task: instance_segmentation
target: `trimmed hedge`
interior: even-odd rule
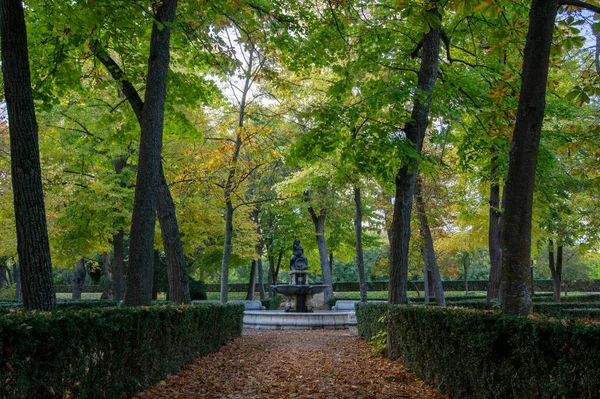
[[[387,309],[387,302],[383,302],[379,303],[356,303],[356,309],[357,327],[359,336],[368,342],[381,330],[385,328],[385,323],[380,322],[381,317],[386,315]]]
[[[567,287],[569,292],[575,291],[588,292],[600,292],[600,280],[588,280],[586,281],[566,281],[564,282]],[[359,292],[359,282],[335,282],[333,285],[333,292]],[[445,291],[464,291],[464,281],[454,280],[442,282]],[[535,291],[540,291],[553,292],[553,285],[552,280],[534,280],[534,287]],[[472,280],[468,282],[470,291],[487,291],[488,280]],[[368,291],[388,291],[388,281],[382,281],[380,282],[367,282]],[[247,292],[248,284],[246,283],[228,284],[228,292]],[[408,291],[416,291],[417,287],[421,293],[424,287],[423,281],[409,281],[408,286]],[[220,284],[206,284],[206,288],[207,292],[220,292]],[[255,291],[258,292],[258,284],[256,284]]]
[[[282,299],[282,297],[278,295],[276,295],[271,298],[262,300],[261,299],[262,306],[264,306],[266,311],[267,310],[277,310],[279,307],[281,303]]]
[[[545,318],[533,319],[500,316],[496,313],[458,309],[417,306],[396,306],[390,306],[387,318],[389,346],[388,351],[392,357],[403,356],[407,365],[420,377],[453,398],[523,398],[600,398],[600,325],[577,323],[568,323],[563,320],[552,322]]]
[[[103,288],[101,286],[97,285],[91,285],[89,286],[84,286],[82,292],[87,293],[101,293],[103,292]],[[72,285],[55,285],[54,288],[56,293],[71,293],[72,291]]]
[[[124,395],[129,396],[158,381],[195,358],[217,350],[232,338],[241,334],[244,305],[205,304],[207,305],[154,306],[150,307],[70,310],[58,310],[51,312],[17,312],[0,316],[0,397],[35,398],[67,397],[88,398],[120,398]]]

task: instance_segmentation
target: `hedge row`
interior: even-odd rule
[[[114,308],[71,310],[59,310],[51,312],[18,312],[0,316],[0,397],[28,398],[76,397],[81,398],[119,398],[129,396],[158,381],[195,358],[217,350],[232,338],[241,334],[244,305],[207,304],[203,305],[159,306],[132,308]]]
[[[267,310],[277,310],[279,307],[281,303],[282,299],[282,297],[278,295],[275,295],[269,299],[261,300],[262,306],[264,306],[266,311]]]
[[[369,342],[377,333],[385,328],[385,323],[379,320],[386,315],[387,309],[387,302],[382,302],[380,303],[356,303],[356,309],[357,327],[359,336]]]
[[[89,286],[84,286],[83,288],[83,292],[86,293],[102,293],[104,289],[100,286],[96,285],[91,285]],[[54,288],[56,293],[71,293],[72,291],[72,285],[55,285]]]
[[[591,280],[581,281],[565,281],[565,285],[567,286],[569,291],[594,292],[600,292],[600,280]],[[359,282],[338,282],[333,284],[333,292],[359,292]],[[464,291],[464,281],[453,280],[451,281],[443,281],[443,286],[445,291]],[[534,287],[535,291],[540,291],[553,292],[553,287],[552,280],[534,280]],[[468,282],[470,291],[487,291],[488,280],[473,280]],[[367,282],[368,291],[388,291],[388,281],[382,281],[380,282]],[[229,292],[247,292],[248,283],[240,283],[238,284],[229,284],[228,287]],[[408,288],[409,291],[418,291],[423,292],[424,286],[423,281],[409,281]],[[206,288],[207,292],[220,292],[220,284],[206,284]],[[255,292],[258,292],[258,283],[255,287]]]
[[[393,358],[402,356],[408,366],[421,378],[453,398],[522,398],[600,398],[600,325],[577,323],[568,323],[563,320],[552,322],[545,318],[534,320],[523,318],[501,316],[496,313],[458,309],[417,306],[395,306],[390,307],[387,319],[388,327],[389,353]],[[368,320],[359,318],[359,329],[361,324]]]

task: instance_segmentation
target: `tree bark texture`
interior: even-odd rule
[[[1,0],[0,5],[0,15],[2,59],[2,69],[9,125],[11,158],[11,172],[17,235],[17,248],[20,266],[24,308],[28,309],[49,310],[54,307],[56,301],[54,289],[42,184],[37,124],[31,86],[26,29],[22,0]]]
[[[268,265],[269,265],[267,273],[268,285],[268,297],[271,298],[275,295],[271,287],[276,284],[276,280],[274,277],[274,256],[269,254],[268,259]]]
[[[538,153],[542,124],[544,116],[546,87],[551,44],[558,4],[558,0],[533,0],[529,16],[530,23],[525,46],[521,88],[516,122],[511,145],[508,172],[503,197],[502,258],[502,309],[504,314],[530,314],[532,307],[532,300],[529,289],[531,280],[530,263],[532,212],[533,194]]]
[[[110,268],[110,253],[106,251],[103,255],[103,277],[104,283],[103,288],[103,292],[100,299],[113,299],[113,293],[112,288],[110,283],[112,279]]]
[[[251,263],[251,267],[250,272],[248,288],[246,298],[246,300],[254,300],[256,280],[256,274],[257,262],[258,261],[254,260]]]
[[[120,230],[117,234],[113,235],[113,262],[112,266],[113,282],[113,293],[115,301],[120,301],[123,299],[125,266],[124,257],[124,231]]]
[[[502,268],[501,233],[500,189],[497,163],[498,159],[495,148],[491,147],[490,151],[492,155],[491,160],[490,179],[491,177],[490,187],[488,241],[489,254],[490,260],[490,272],[488,284],[487,299],[487,306],[490,307],[494,299],[501,303],[500,288]]]
[[[423,260],[423,267],[424,289],[424,303],[429,305],[430,301],[430,295],[429,272],[428,259],[425,253],[425,249],[423,246],[422,250]]]
[[[264,241],[262,233],[262,230],[260,226],[259,213],[259,209],[253,209],[252,216],[253,221],[257,224],[256,231],[259,237],[259,239],[256,247],[257,253],[258,282],[259,292],[259,296],[261,300],[265,300],[264,274],[263,268],[262,259],[264,248]]]
[[[84,259],[81,259],[76,262],[75,274],[72,287],[72,300],[81,300],[81,298],[87,273],[86,271]]]
[[[16,288],[16,292],[15,299],[19,301],[23,300],[22,299],[22,295],[21,278],[20,268],[16,262],[13,266],[13,273],[14,281]]]
[[[563,257],[563,248],[562,244],[558,243],[556,250],[556,260],[555,262],[554,241],[550,238],[548,242],[549,262],[549,268],[551,272],[551,276],[553,281],[553,302],[560,302],[561,294],[562,279]]]
[[[361,302],[367,302],[367,285],[365,277],[363,248],[362,237],[362,222],[363,218],[362,205],[361,189],[355,186],[354,191],[354,200],[356,209],[355,214],[355,236],[356,258],[356,262],[359,281],[360,298]]]
[[[131,230],[129,257],[129,266],[125,302],[125,306],[150,306],[152,298],[154,234],[157,200],[157,188],[160,181],[160,170],[167,78],[170,55],[169,47],[170,41],[170,25],[174,18],[178,0],[163,0],[158,7],[152,29],[147,81],[142,117],[139,158]]]
[[[6,265],[2,265],[1,267],[0,265],[0,289],[5,289],[8,285],[9,281],[8,277],[9,273],[8,267]]]
[[[318,247],[323,284],[328,286],[327,287],[324,292],[324,300],[326,305],[333,296],[332,285],[332,276],[330,266],[328,259],[328,253],[326,245],[324,229],[325,231],[325,221],[327,213],[326,209],[321,209],[318,216],[312,207],[309,207],[309,212],[314,225],[317,244]]]
[[[233,216],[234,210],[230,199],[226,202],[225,217],[225,236],[221,272],[221,276],[220,299],[222,303],[227,303],[228,299],[228,289],[229,267],[230,260],[232,249],[233,221]]]
[[[168,295],[170,300],[177,303],[191,303],[188,278],[185,268],[185,256],[183,250],[183,246],[176,216],[176,212],[175,204],[169,190],[161,162],[160,167],[160,183],[158,187],[159,193],[157,199],[157,213],[161,230],[161,234],[163,245],[165,249],[169,290]]]
[[[413,198],[419,162],[419,158],[411,158],[398,172],[395,179],[396,190],[395,195],[394,210],[391,228],[389,283],[388,299],[390,303],[407,304],[408,258],[408,254],[410,235],[410,223]],[[416,150],[420,155],[426,130],[429,122],[428,117],[431,104],[433,91],[438,73],[438,64],[441,32],[439,23],[435,26],[431,26],[429,32],[423,35],[422,55],[420,68],[418,76],[418,92],[414,96],[414,103],[410,121],[405,124],[404,131],[408,140],[413,144]],[[427,11],[434,19],[442,20],[438,11],[435,7]]]
[[[422,194],[422,182],[417,178],[415,195],[417,216],[420,223],[420,230],[424,243],[424,250],[423,255],[426,260],[425,263],[427,265],[428,277],[430,277],[426,283],[428,287],[432,283],[437,305],[440,306],[446,306],[445,296],[434,247],[433,240],[427,218],[426,213],[425,205]]]
[[[157,192],[157,214],[161,228],[161,236],[167,259],[169,291],[166,295],[170,298],[177,298],[176,302],[190,303],[191,299],[189,295],[189,283],[187,274],[185,270],[185,258],[176,216],[175,204],[170,193],[161,161],[159,168],[159,184]],[[124,78],[124,74],[119,66],[101,46],[95,44],[92,50],[109,72],[115,81],[121,83],[121,88],[134,112],[140,126],[143,127],[143,117],[144,103],[133,85]],[[118,174],[126,164],[121,158],[115,161],[115,170]],[[173,295],[173,290],[182,291],[181,295]]]

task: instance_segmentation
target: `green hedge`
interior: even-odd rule
[[[279,307],[281,303],[282,299],[282,297],[278,295],[276,295],[271,298],[262,300],[261,299],[262,306],[264,306],[266,311],[267,310],[277,310]]]
[[[0,397],[27,398],[74,397],[81,398],[119,398],[129,396],[158,381],[195,358],[217,350],[232,338],[241,334],[244,305],[207,304],[203,305],[159,306],[132,308],[114,308],[71,310],[58,310],[51,312],[18,312],[0,316]]]
[[[88,286],[84,286],[83,288],[83,292],[86,293],[101,293],[103,292],[103,288],[101,286],[97,285],[92,285]],[[54,288],[56,293],[71,293],[72,291],[72,285],[55,285]]]
[[[408,367],[424,380],[454,398],[521,398],[600,398],[600,325],[567,323],[563,319],[552,323],[545,318],[533,319],[500,316],[496,313],[470,310],[417,306],[391,306],[386,320],[388,324],[389,354],[393,357],[403,356]]]
[[[387,309],[387,302],[383,302],[379,303],[356,303],[356,309],[357,327],[359,336],[369,342],[380,330],[384,329],[385,324],[379,321],[381,317],[386,315]]]

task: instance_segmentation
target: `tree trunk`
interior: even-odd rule
[[[16,289],[16,293],[15,298],[18,302],[22,300],[21,278],[20,268],[16,262],[14,265],[13,263],[13,273]]]
[[[274,281],[277,281],[278,279],[278,274],[280,270],[282,258],[283,258],[283,250],[280,250],[279,252],[278,259],[275,270],[274,277]]]
[[[367,302],[367,285],[365,277],[363,248],[362,237],[362,222],[363,218],[362,207],[361,189],[355,186],[354,191],[354,200],[356,208],[355,215],[355,236],[356,258],[356,262],[359,280],[360,298],[361,302]]]
[[[244,125],[247,94],[249,92],[252,81],[252,66],[254,54],[254,49],[252,48],[249,55],[248,68],[245,75],[245,80],[238,117],[238,130],[236,136],[235,144],[228,174],[227,180],[224,186],[224,198],[226,205],[226,214],[225,239],[221,272],[221,302],[226,303],[228,299],[228,288],[229,266],[232,248],[233,220],[233,214],[234,210],[232,202],[232,197],[235,187],[235,182],[240,151],[243,143],[241,135],[241,130]]]
[[[532,212],[533,194],[538,151],[545,106],[545,98],[549,59],[553,31],[558,4],[558,0],[533,0],[529,16],[530,23],[526,41],[522,74],[522,83],[515,127],[511,146],[507,178],[503,196],[502,261],[502,309],[504,314],[514,315],[519,314],[530,314],[532,307],[532,299],[529,291]]]
[[[265,298],[264,276],[264,272],[263,267],[262,260],[260,257],[257,261],[258,275],[259,298],[262,300],[266,299]]]
[[[561,294],[561,276],[562,272],[563,252],[563,248],[560,243],[557,248],[556,262],[555,264],[554,247],[554,243],[552,239],[548,239],[548,244],[549,266],[553,283],[553,302],[560,302]]]
[[[426,260],[427,269],[431,274],[431,278],[433,285],[437,306],[446,306],[445,296],[440,274],[434,247],[433,240],[427,219],[424,201],[422,195],[422,182],[417,178],[415,194],[417,216],[421,226],[420,230],[424,243],[424,257]],[[429,278],[427,283],[429,286]]]
[[[83,290],[86,276],[87,272],[86,271],[84,259],[79,259],[76,264],[75,276],[73,281],[72,290],[72,300],[81,300]]]
[[[465,262],[465,264],[463,264],[464,272],[464,279],[465,291],[465,295],[467,295],[469,294],[468,277],[468,267]]]
[[[429,268],[426,253],[425,254],[425,249],[423,246],[422,250],[423,260],[423,267],[424,289],[424,303],[429,305],[430,301],[429,270]]]
[[[158,288],[161,277],[160,277],[162,266],[161,268],[160,251],[156,249],[153,252],[153,270],[152,293],[152,300],[158,300]],[[166,296],[168,297],[169,292]],[[169,300],[169,298],[166,299]]]
[[[501,304],[500,289],[502,266],[501,237],[501,228],[500,189],[497,163],[499,159],[493,146],[489,149],[492,155],[490,173],[491,179],[490,186],[488,244],[490,261],[490,271],[487,294],[487,307],[491,307],[492,301],[496,300]]]
[[[227,303],[228,299],[228,288],[229,264],[232,250],[233,218],[233,207],[230,199],[226,202],[225,227],[225,234],[221,273],[221,282],[220,299],[222,303]]]
[[[31,86],[26,27],[22,0],[1,0],[0,5],[0,36],[2,52],[1,61],[10,136],[11,171],[17,238],[17,248],[21,272],[23,295],[23,305],[25,309],[49,310],[53,308],[56,302],[53,280],[42,184],[37,124]]]
[[[556,271],[558,279],[558,284],[554,283],[554,292],[553,297],[554,301],[559,302],[560,298],[562,282],[563,260],[563,245],[560,240],[557,244],[557,252],[556,267]]]
[[[158,7],[155,17],[155,21],[152,28],[147,80],[142,117],[139,158],[131,230],[128,277],[125,298],[125,306],[151,305],[152,296],[154,232],[155,225],[158,185],[160,181],[160,169],[164,115],[164,106],[166,95],[167,75],[169,67],[169,60],[170,26],[174,18],[178,0],[163,0]]]
[[[268,257],[269,268],[268,269],[268,295],[270,299],[271,298],[275,295],[271,287],[276,284],[276,281],[274,277],[274,256],[270,255]]]
[[[395,179],[396,187],[393,218],[391,228],[389,283],[388,298],[390,303],[403,304],[407,303],[408,257],[412,204],[419,161],[418,157],[413,157],[398,172]],[[404,132],[418,154],[421,153],[425,132],[429,122],[428,118],[434,86],[437,78],[441,31],[439,23],[429,27],[429,31],[423,35],[422,56],[418,79],[418,95],[414,95],[414,103],[410,121],[405,124]],[[441,16],[437,10],[436,3],[432,1],[433,8],[427,10],[431,20],[441,21]]]
[[[123,298],[123,283],[123,279],[125,271],[124,256],[124,232],[125,231],[121,230],[113,236],[113,262],[112,266],[113,280],[113,293],[115,301],[121,301]]]
[[[256,275],[257,262],[258,261],[254,260],[251,263],[251,268],[250,272],[249,281],[246,298],[246,300],[254,300],[255,293]]]
[[[335,253],[331,252],[329,254],[329,262],[328,260],[329,268],[330,272],[333,277],[333,270],[334,254]]]
[[[7,270],[8,280],[10,285],[14,284],[14,280],[13,273],[11,270],[11,268],[7,266]]]
[[[5,263],[4,265],[0,266],[0,290],[6,288],[8,285],[8,279],[7,274],[9,274],[8,272],[8,268]]]
[[[169,300],[178,303],[191,303],[187,274],[185,268],[185,256],[183,250],[183,246],[177,220],[175,211],[176,211],[174,202],[168,187],[161,162],[160,169],[160,183],[158,189],[159,192],[157,200],[157,215],[159,220],[163,245],[165,249],[169,290],[168,294]]]
[[[111,283],[112,277],[110,271],[110,252],[105,252],[103,256],[103,278],[104,282],[103,287],[103,292],[100,299],[113,299],[113,293]]]
[[[257,254],[258,258],[257,260],[258,276],[259,296],[261,300],[265,299],[264,274],[262,261],[264,246],[264,240],[262,234],[262,230],[260,226],[259,213],[258,209],[254,209],[252,215],[253,213],[253,219],[257,226],[257,233],[259,236],[259,240],[257,246]]]
[[[313,221],[319,253],[323,284],[328,286],[327,287],[324,292],[324,300],[326,305],[333,297],[332,284],[332,276],[330,266],[328,260],[328,253],[325,240],[324,229],[325,221],[327,212],[326,209],[321,209],[319,215],[317,215],[312,207],[309,207],[309,212]]]

